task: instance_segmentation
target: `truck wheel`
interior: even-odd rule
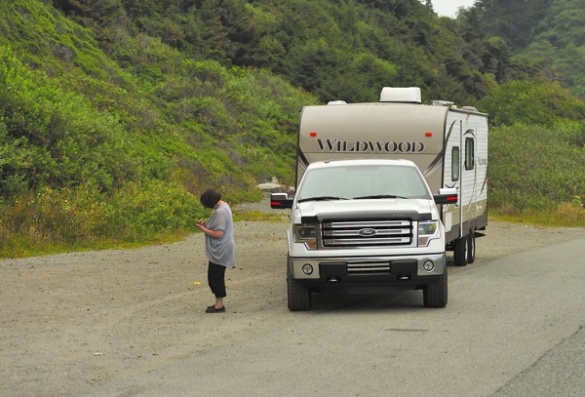
[[[446,266],[444,272],[439,279],[433,281],[427,285],[423,289],[423,299],[425,307],[434,308],[442,308],[447,305],[448,297],[448,277],[447,268]]]
[[[467,237],[463,237],[454,241],[454,245],[453,249],[454,253],[454,266],[467,266],[467,260],[468,256],[467,251],[468,245],[468,241]]]
[[[475,259],[476,244],[475,237],[475,232],[471,232],[467,237],[467,263],[471,264],[474,263]]]
[[[288,307],[290,311],[306,311],[311,309],[311,293],[308,287],[304,284],[300,283],[293,278],[289,271],[287,275],[288,301]]]

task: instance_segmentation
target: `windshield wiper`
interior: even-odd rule
[[[409,197],[394,195],[370,195],[368,196],[362,196],[352,198],[354,199],[381,199],[392,198],[409,199]]]
[[[316,196],[314,197],[310,197],[298,200],[298,203],[309,201],[317,201],[336,200],[348,200],[348,199],[344,197],[328,196]]]

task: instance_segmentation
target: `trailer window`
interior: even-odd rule
[[[474,148],[474,139],[472,138],[466,138],[465,145],[465,168],[466,170],[470,170],[474,169],[474,165],[475,163],[474,159],[475,155]]]
[[[460,149],[457,145],[452,148],[451,159],[451,177],[452,181],[457,181],[459,180],[460,168]]]

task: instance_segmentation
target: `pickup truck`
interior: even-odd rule
[[[350,160],[318,161],[309,164],[296,188],[293,199],[285,193],[272,193],[271,208],[291,208],[290,225],[287,232],[288,245],[287,270],[288,308],[292,311],[311,310],[311,293],[331,291],[353,293],[410,289],[422,290],[424,307],[446,307],[448,299],[448,282],[446,258],[445,229],[441,220],[438,205],[456,203],[458,198],[456,189],[443,189],[434,196],[421,172],[411,160],[364,159]]]

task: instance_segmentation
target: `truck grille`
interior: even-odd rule
[[[343,221],[324,221],[321,226],[323,246],[328,247],[353,247],[398,246],[407,246],[411,244],[413,237],[412,222],[408,220],[347,220]]]
[[[348,274],[368,274],[385,273],[389,273],[391,269],[390,268],[390,263],[386,262],[378,263],[375,262],[371,263],[347,263],[347,270]]]

